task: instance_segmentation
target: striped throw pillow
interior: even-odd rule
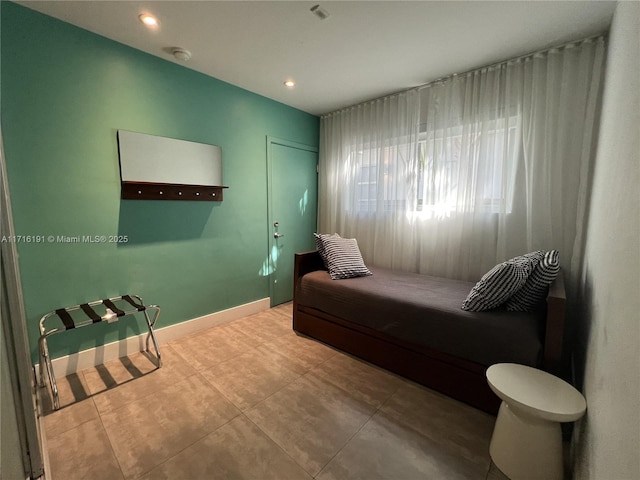
[[[329,273],[332,279],[336,280],[364,276],[373,275],[364,263],[356,239],[347,239],[336,236],[329,236],[323,240],[324,252]]]
[[[535,267],[522,288],[515,292],[511,298],[507,301],[506,306],[507,310],[512,311],[532,311],[545,299],[549,285],[554,281],[558,274],[560,269],[559,262],[559,254],[557,250],[552,250],[545,253],[540,261]]]
[[[525,256],[519,256],[497,265],[484,275],[478,283],[474,286],[462,305],[462,310],[473,311],[483,311],[495,308],[507,301],[511,295],[521,288],[525,283],[532,270],[532,258]]]
[[[341,238],[337,233],[331,234],[324,234],[314,233],[314,238],[317,249],[320,255],[323,260],[325,266],[328,270],[328,265],[326,259],[325,251],[324,242],[326,238],[335,237]]]

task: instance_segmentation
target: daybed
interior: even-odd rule
[[[546,302],[535,312],[509,312],[501,308],[485,312],[467,312],[460,308],[474,283],[375,268],[370,268],[374,275],[332,281],[317,250],[295,254],[293,324],[294,331],[311,337],[490,413],[497,413],[500,402],[487,385],[485,374],[487,368],[494,363],[510,362],[524,364],[554,372],[560,361],[563,339],[565,295],[561,273],[550,287]]]

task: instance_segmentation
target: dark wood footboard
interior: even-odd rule
[[[367,327],[361,326],[310,307],[298,304],[297,291],[300,278],[307,273],[325,268],[317,250],[295,254],[293,321],[293,330],[311,337],[459,400],[493,414],[497,413],[500,402],[498,398],[489,388],[485,376],[486,366],[465,360],[395,338]],[[547,301],[547,312],[544,336],[543,369],[553,372],[558,368],[561,360],[564,323],[565,294],[563,280],[561,275],[551,287]]]

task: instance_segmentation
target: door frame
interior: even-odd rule
[[[267,178],[267,240],[267,259],[270,256],[275,243],[272,232],[272,226],[274,221],[273,216],[273,199],[272,195],[273,189],[273,173],[272,168],[274,157],[272,150],[273,145],[282,146],[319,154],[319,148],[314,146],[304,144],[268,135],[266,138]],[[273,272],[268,275],[269,281],[269,289],[270,305],[273,306],[273,302],[275,291]],[[317,222],[317,211],[316,213],[316,224]]]
[[[0,335],[3,349],[7,350],[7,360],[11,384],[2,385],[2,389],[9,389],[8,395],[12,395],[14,403],[12,408],[18,428],[19,445],[10,445],[11,450],[19,449],[24,473],[27,478],[38,478],[45,474],[45,453],[37,415],[35,373],[31,362],[29,341],[26,326],[26,316],[19,265],[19,256],[16,242],[1,242],[0,251],[1,262],[0,289]],[[15,239],[16,233],[14,227],[2,136],[2,131],[0,126],[0,235]],[[7,399],[3,394],[2,401]]]

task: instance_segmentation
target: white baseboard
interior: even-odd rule
[[[145,349],[146,332],[139,335],[82,351],[52,360],[53,371],[57,379],[104,363]],[[270,308],[270,298],[266,298],[183,322],[154,330],[157,341],[161,345],[185,336],[256,313],[266,310]],[[39,369],[37,364],[35,370],[39,377]]]

